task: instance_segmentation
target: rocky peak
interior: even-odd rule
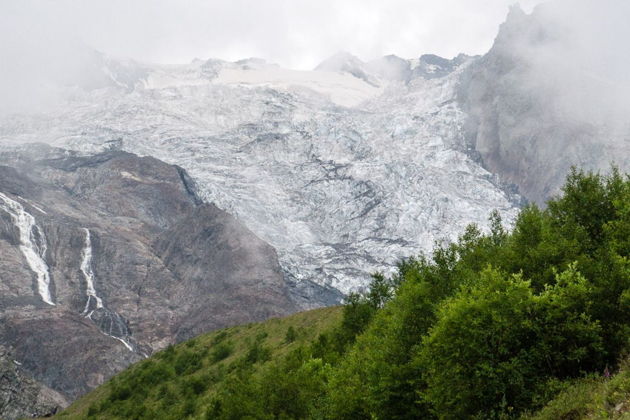
[[[506,19],[506,23],[520,22],[526,19],[527,15],[518,2],[509,6],[508,13]]]
[[[618,40],[612,34],[626,30],[625,20],[615,20],[616,8],[602,2],[558,1],[538,5],[529,15],[517,6],[512,7],[506,21],[502,24],[492,49],[467,69],[460,82],[460,99],[468,116],[468,135],[471,146],[478,152],[485,167],[510,183],[516,184],[527,199],[543,204],[550,196],[557,194],[571,165],[576,165],[584,169],[607,170],[613,161],[623,169],[630,166],[627,117],[630,95],[622,82],[627,79],[627,59],[606,54]],[[602,23],[590,18],[594,12],[602,13],[611,28],[603,28]],[[623,72],[610,72],[621,67]]]
[[[413,77],[422,77],[426,79],[431,79],[444,77],[454,72],[459,66],[468,61],[471,57],[461,54],[452,59],[448,59],[432,54],[424,54],[419,58],[417,66],[413,70]]]

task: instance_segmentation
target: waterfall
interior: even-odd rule
[[[84,247],[82,251],[82,257],[80,269],[84,276],[86,281],[86,291],[87,299],[83,313],[88,318],[89,318],[98,326],[102,333],[121,342],[129,351],[133,351],[133,347],[126,338],[130,334],[123,317],[105,307],[102,298],[97,295],[95,287],[95,279],[92,264],[93,253],[91,241],[91,234],[89,229],[83,228],[85,235]],[[97,319],[92,318],[95,311],[97,311],[95,316]]]
[[[44,259],[47,250],[46,239],[43,232],[36,223],[35,219],[32,215],[25,211],[23,206],[2,193],[0,193],[0,208],[4,210],[10,215],[19,231],[20,243],[19,247],[27,262],[32,271],[36,274],[37,280],[38,292],[44,302],[50,305],[56,305],[52,300],[50,290],[50,276],[49,269]]]
[[[103,308],[102,300],[96,293],[94,285],[94,275],[92,267],[92,256],[91,235],[89,229],[84,228],[85,234],[85,244],[82,253],[82,259],[80,268],[86,280],[86,289],[87,299],[83,314],[90,318],[93,310],[90,310],[90,304],[93,298],[97,309]]]

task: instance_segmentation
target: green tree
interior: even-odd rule
[[[599,323],[590,319],[587,313],[590,305],[588,283],[572,266],[568,271],[558,275],[555,284],[546,288],[540,295],[535,294],[531,284],[519,275],[505,275],[494,269],[487,269],[482,272],[477,283],[444,302],[438,313],[438,319],[418,354],[417,363],[425,368],[425,378],[428,386],[424,395],[439,418],[491,417],[512,416],[532,407],[535,401],[540,401],[544,386],[550,379],[571,377],[597,369],[601,362],[602,339]]]

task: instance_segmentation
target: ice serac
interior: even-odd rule
[[[37,290],[43,301],[50,305],[55,305],[52,298],[50,290],[50,284],[51,280],[48,266],[45,260],[47,251],[46,238],[43,232],[36,223],[35,219],[30,213],[26,212],[23,206],[18,202],[8,197],[8,196],[0,192],[0,208],[8,213],[13,220],[19,232],[20,249],[27,263],[36,276],[37,284]]]
[[[37,382],[57,392],[70,402],[131,364],[164,347],[210,330],[290,314],[301,308],[291,296],[292,285],[284,278],[274,249],[255,235],[231,215],[200,199],[195,184],[186,171],[153,158],[141,158],[118,150],[88,156],[43,145],[32,145],[0,149],[0,324],[0,341],[20,364],[20,370]],[[47,271],[54,282],[54,308],[44,304],[39,294],[33,291],[33,270],[25,261],[22,247],[30,242],[20,238],[29,233],[34,252],[42,250],[41,240],[45,231]],[[37,223],[24,214],[37,214]],[[0,404],[0,419],[7,416]],[[40,215],[35,206],[47,212]]]

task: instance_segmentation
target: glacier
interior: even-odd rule
[[[179,65],[151,65],[96,55],[110,84],[94,89],[68,85],[64,103],[42,115],[11,115],[0,120],[0,144],[45,142],[86,153],[117,148],[183,166],[194,177],[201,197],[236,216],[257,235],[275,247],[287,278],[298,285],[310,281],[345,293],[365,287],[374,271],[390,273],[401,258],[431,251],[436,241],[454,240],[470,222],[485,227],[489,213],[496,208],[509,225],[517,213],[520,197],[506,191],[495,176],[483,168],[468,149],[465,137],[466,116],[455,99],[460,75],[475,58],[460,56],[451,61],[428,55],[411,61],[392,56],[366,63],[341,54],[315,71],[287,70],[257,58],[232,63],[214,59]]]

